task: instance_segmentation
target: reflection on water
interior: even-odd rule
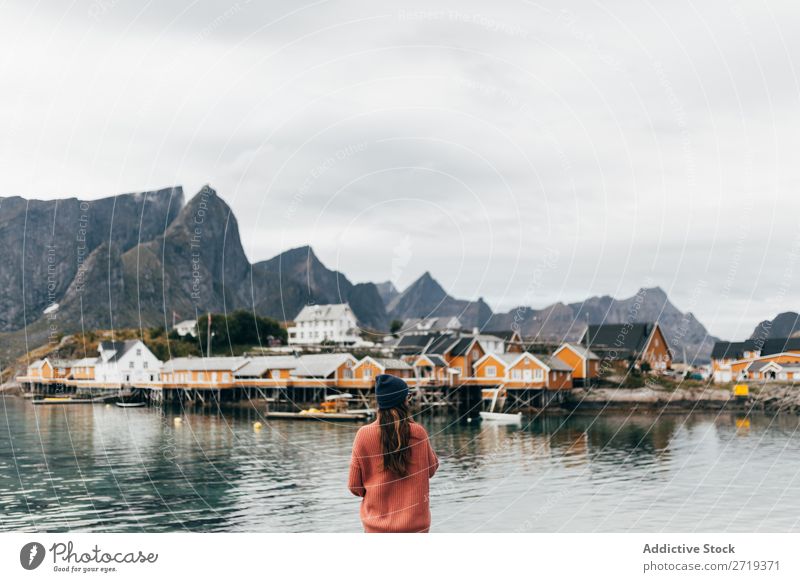
[[[358,502],[345,488],[351,443],[358,425],[312,422],[264,421],[254,409],[215,414],[183,413],[181,423],[174,420],[178,412],[105,406],[34,406],[18,398],[0,398],[0,530],[99,531],[359,531]],[[796,416],[740,418],[730,413],[650,416],[614,413],[527,418],[521,426],[462,425],[447,417],[421,418],[443,463],[431,486],[434,531],[800,531],[800,437]],[[259,419],[264,425],[259,431],[252,424]]]

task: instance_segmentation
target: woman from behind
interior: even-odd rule
[[[349,490],[362,499],[360,515],[365,532],[399,533],[404,532],[428,532],[430,527],[429,480],[438,468],[438,460],[431,446],[425,429],[410,418],[408,407],[408,386],[402,379],[384,374],[376,377],[376,390],[378,413],[376,421],[362,427],[357,433],[353,447],[349,478]]]

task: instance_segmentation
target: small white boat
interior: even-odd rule
[[[144,402],[115,402],[116,406],[122,408],[136,408],[143,407],[147,404]]]
[[[480,412],[480,416],[483,421],[487,421],[495,423],[508,424],[521,424],[522,413],[504,413],[494,412],[500,394],[504,387],[503,384],[495,389],[492,399],[489,411],[484,411]]]
[[[513,424],[520,424],[522,419],[522,414],[520,413],[509,414],[509,413],[480,412],[480,416],[482,420],[496,423]]]

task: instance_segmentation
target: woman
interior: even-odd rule
[[[430,445],[426,430],[410,418],[407,404],[408,386],[402,379],[386,374],[377,376],[375,386],[378,409],[377,420],[359,429],[354,442],[349,478],[349,489],[354,495],[362,497],[360,515],[365,532],[428,532],[430,527],[429,480],[438,468],[438,460]]]

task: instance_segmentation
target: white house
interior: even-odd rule
[[[124,341],[104,341],[100,343],[99,348],[100,355],[95,364],[95,381],[102,382],[120,384],[139,382],[151,382],[158,381],[162,364],[141,340],[128,340]]]
[[[295,325],[288,328],[288,340],[290,345],[308,345],[328,343],[351,345],[361,341],[358,331],[357,321],[349,305],[345,304],[315,305],[308,305],[303,308],[294,320]]]
[[[180,337],[184,337],[189,334],[192,338],[197,336],[197,321],[193,319],[191,320],[186,320],[179,322],[172,327],[177,333]]]

